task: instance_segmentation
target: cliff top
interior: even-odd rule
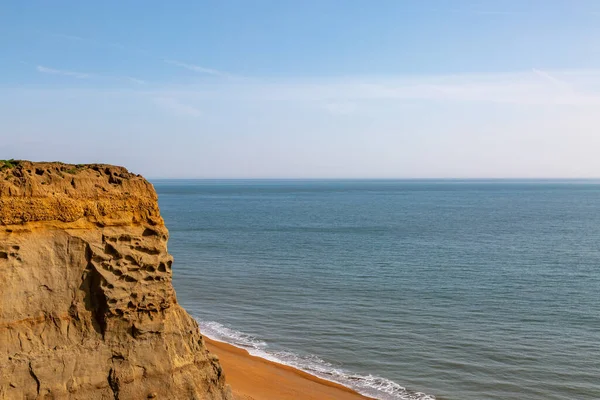
[[[0,196],[12,196],[45,197],[60,194],[64,194],[77,198],[94,198],[125,194],[128,189],[137,190],[144,189],[148,184],[146,180],[139,175],[133,174],[123,167],[101,164],[66,164],[58,162],[35,162],[19,160],[0,160]]]
[[[123,167],[101,164],[66,164],[58,162],[35,162],[20,160],[0,160],[0,225],[20,224],[33,221],[50,221],[73,222],[85,217],[91,222],[104,224],[125,223],[139,223],[145,220],[152,224],[162,223],[158,209],[156,194],[152,185],[139,175],[131,173]]]

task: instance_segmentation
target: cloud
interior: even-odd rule
[[[145,97],[159,98],[172,100],[161,100],[164,107],[174,110],[178,109],[180,114],[199,115],[199,110],[187,104],[209,104],[216,102],[227,104],[240,104],[246,102],[287,102],[293,104],[301,103],[339,115],[356,112],[357,106],[371,108],[379,104],[393,104],[432,101],[440,103],[457,102],[509,104],[513,105],[600,106],[600,70],[549,70],[535,69],[519,72],[492,74],[438,75],[424,76],[318,78],[256,79],[226,79],[201,82],[191,85],[163,85],[155,83],[145,85],[143,80],[127,77],[119,78],[57,70],[40,66],[44,72],[55,74],[59,71],[74,77],[89,77],[127,80],[141,87],[135,90]]]
[[[46,34],[52,37],[73,41],[89,43],[95,46],[125,50],[127,47],[119,43],[98,41],[74,35],[53,32],[51,33],[39,32],[44,34]],[[143,50],[137,49],[135,50],[143,53]]]
[[[570,71],[569,82],[556,77],[564,75],[561,71],[553,72],[535,70],[535,79],[526,73],[516,73],[477,75],[429,76],[411,78],[361,79],[351,82],[323,86],[319,91],[333,100],[350,102],[364,99],[371,100],[427,100],[443,102],[486,102],[522,105],[600,105],[600,92],[597,87],[600,83],[600,70],[595,73],[585,72],[580,74],[575,71]],[[584,87],[585,91],[576,90],[577,87]]]
[[[162,108],[179,115],[194,117],[198,117],[202,115],[202,112],[198,109],[190,105],[185,104],[174,98],[170,97],[154,97],[154,102]]]
[[[144,85],[148,82],[137,78],[126,76],[117,76],[103,75],[92,73],[87,73],[51,68],[39,65],[35,67],[38,72],[47,74],[58,75],[72,77],[78,79],[91,79],[89,78],[104,79],[126,81],[140,85]]]
[[[175,60],[158,57],[143,49],[125,46],[125,45],[118,43],[99,41],[74,35],[59,33],[46,33],[50,36],[66,40],[75,41],[89,44],[95,46],[107,48],[113,48],[121,50],[125,50],[155,58],[157,62],[160,60],[165,63],[199,73],[225,78],[235,78],[236,76],[227,72]],[[139,83],[140,80],[136,80],[135,83]]]
[[[539,73],[529,71],[500,74],[474,74],[439,76],[353,78],[303,79],[271,80],[267,79],[243,80],[227,80],[194,85],[163,87],[161,90],[174,97],[191,101],[220,101],[227,102],[262,101],[307,102],[334,113],[352,113],[354,105],[361,104],[361,108],[368,102],[383,101],[389,103],[424,101],[448,102],[497,103],[520,105],[576,105],[581,106],[600,105],[600,71],[547,71],[535,70]],[[568,77],[568,82],[556,77]]]
[[[60,33],[49,33],[48,35],[53,37],[70,40],[77,41],[85,41],[87,40],[79,36],[73,35],[64,34]]]
[[[438,8],[430,10],[433,12],[440,13],[465,14],[468,15],[495,16],[493,15],[503,16],[518,15],[523,13],[521,11],[513,10],[505,10],[483,9],[479,9],[475,8],[469,9],[459,9],[455,8],[445,9],[436,9]]]
[[[571,85],[565,81],[559,79],[554,76],[548,72],[533,68],[532,71],[534,73],[538,76],[550,82],[559,87],[566,89],[571,89]]]
[[[591,176],[598,174],[600,163],[596,149],[600,148],[600,135],[595,131],[600,122],[600,70],[538,70],[560,81],[568,82],[574,89],[566,92],[552,80],[535,73],[529,68],[521,72],[482,74],[376,77],[247,79],[243,80],[216,79],[183,85],[164,84],[124,87],[77,85],[66,87],[27,85],[4,89],[0,95],[0,104],[8,130],[16,137],[32,136],[71,144],[54,149],[50,144],[31,150],[31,146],[1,150],[10,158],[65,158],[75,140],[87,152],[79,157],[112,159],[123,146],[105,144],[107,134],[114,138],[122,136],[144,148],[133,157],[124,151],[117,156],[129,164],[144,163],[153,173],[210,177],[457,177]],[[169,166],[170,172],[158,170],[153,162],[161,151],[174,160]],[[36,118],[25,120],[20,116],[36,113]],[[202,164],[192,164],[195,159],[202,159]]]
[[[229,73],[196,65],[192,64],[184,63],[179,61],[173,60],[163,60],[165,63],[183,68],[196,72],[217,76],[224,77],[234,77],[230,74]]]
[[[49,74],[68,76],[73,77],[79,79],[85,79],[94,76],[93,74],[78,72],[73,71],[50,68],[44,66],[38,65],[36,68],[38,72]]]
[[[122,77],[125,79],[133,83],[140,84],[138,85],[143,85],[147,84],[147,82],[143,80],[132,77]]]

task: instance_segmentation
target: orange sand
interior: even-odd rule
[[[204,337],[206,344],[210,351],[218,356],[225,374],[226,382],[231,385],[236,400],[361,400],[370,399],[343,386],[313,376],[309,374],[291,367],[279,364],[250,355],[247,351],[225,343],[215,341]]]

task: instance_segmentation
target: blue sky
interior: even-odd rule
[[[151,177],[263,178],[600,177],[600,2],[590,0],[468,1],[303,0],[229,1],[28,2],[7,0],[0,4],[0,158],[114,163]]]

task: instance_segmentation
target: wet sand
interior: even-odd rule
[[[360,400],[369,399],[341,385],[318,378],[297,369],[250,355],[247,351],[225,343],[214,341],[204,336],[206,344],[210,351],[218,356],[224,371],[227,383],[230,384],[236,400]]]

